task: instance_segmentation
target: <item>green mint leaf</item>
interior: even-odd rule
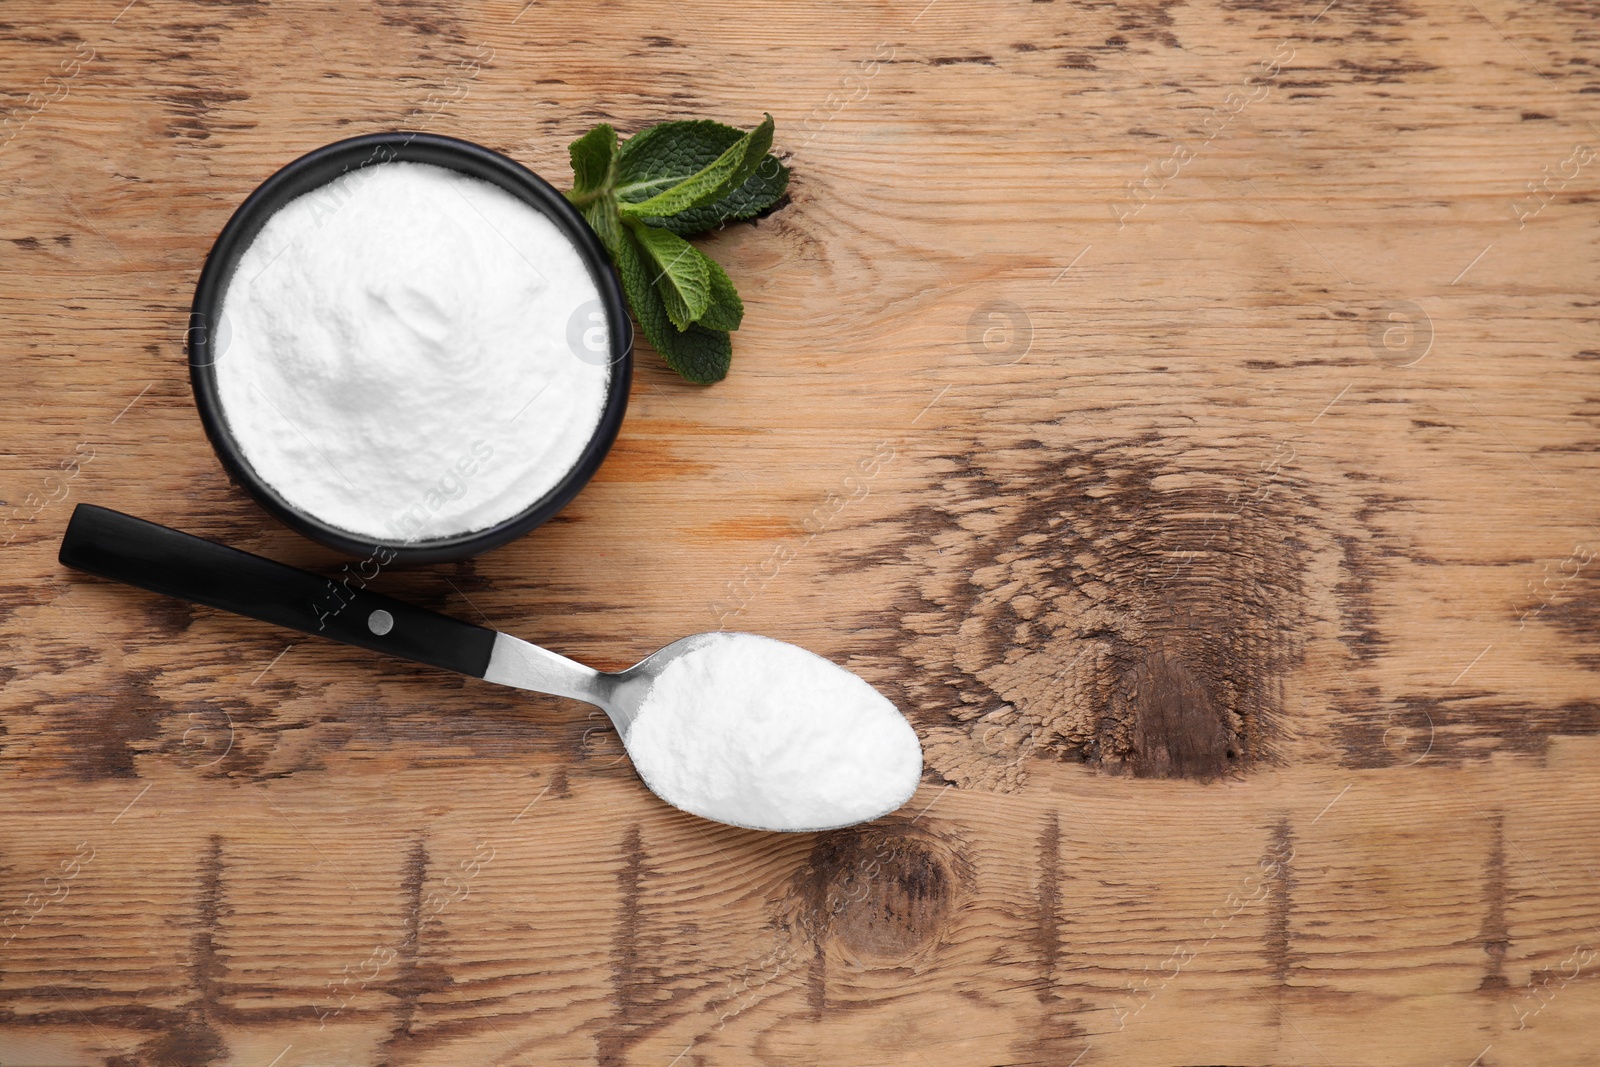
[[[685,210],[710,204],[743,185],[762,164],[771,145],[774,123],[768,114],[757,128],[742,136],[708,164],[674,184],[641,200],[633,200],[631,195],[654,187],[623,180],[618,188],[620,210],[626,215],[637,217],[669,217]],[[651,150],[675,159],[683,154],[675,150],[674,138],[652,138]]]
[[[743,305],[730,278],[722,268],[681,238],[717,227],[729,219],[750,218],[777,203],[787,189],[790,172],[770,151],[773,123],[770,114],[751,132],[704,120],[662,123],[619,143],[613,127],[602,124],[569,145],[575,187],[565,195],[595,232],[617,269],[627,301],[643,335],[679,375],[692,382],[711,383],[725,378],[731,362],[731,332],[742,324]]]
[[[706,310],[697,321],[700,325],[713,330],[730,331],[738,329],[742,322],[743,304],[731,280],[721,266],[709,257],[705,257],[710,280],[710,301]]]
[[[618,249],[623,240],[623,227],[613,198],[609,196],[601,196],[579,209],[580,213],[595,232],[614,263],[618,260]]]
[[[620,241],[613,257],[623,289],[631,309],[647,337],[660,351],[664,347],[658,338],[664,333],[677,331],[668,318],[662,298],[653,281],[656,271],[649,259],[629,230],[619,227]]]
[[[775,156],[768,154],[756,170],[742,185],[710,204],[685,210],[667,218],[648,217],[641,220],[650,225],[666,229],[685,237],[714,229],[727,221],[750,218],[769,208],[780,199],[787,190],[790,172]]]
[[[672,334],[665,347],[656,347],[671,368],[687,380],[699,384],[709,384],[725,379],[731,364],[731,340],[729,332],[709,329],[696,322],[686,331]]]
[[[647,129],[624,141],[617,155],[618,199],[624,203],[637,203],[680,183],[709,165],[745,136],[745,132],[707,119],[664,123]],[[744,182],[714,202],[682,211],[669,218],[658,216],[644,217],[646,223],[686,236],[710,230],[728,220],[750,218],[776,203],[788,188],[789,170],[777,158],[767,153]]]
[[[745,136],[744,131],[710,120],[686,120],[663,123],[648,128],[623,141],[617,153],[617,195],[622,202],[637,203],[680,183],[709,165]]]
[[[567,197],[581,206],[608,192],[613,182],[613,171],[617,148],[616,131],[608,124],[600,124],[569,145],[569,154],[574,174],[574,187]]]
[[[707,258],[681,237],[664,230],[657,229],[629,220],[628,229],[658,270],[652,281],[660,293],[669,318],[680,331],[685,330],[705,313],[711,301],[711,281]]]
[[[675,372],[691,382],[709,384],[724,379],[731,363],[731,340],[728,333],[696,324],[681,332],[671,320],[654,279],[656,272],[654,262],[637,240],[632,229],[619,227],[621,241],[613,257],[631,308],[646,338]]]

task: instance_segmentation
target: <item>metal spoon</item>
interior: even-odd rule
[[[631,729],[649,692],[673,661],[730,635],[704,632],[674,641],[634,666],[619,672],[601,672],[516,637],[451,618],[365,589],[365,581],[381,570],[383,545],[351,577],[339,582],[97,505],[78,504],[70,521],[59,551],[60,563],[78,570],[156,592],[519,689],[566,697],[594,704],[606,712],[626,747]],[[920,748],[914,774],[905,774],[904,796],[882,811],[860,812],[861,817],[826,826],[761,826],[735,822],[755,829],[820,830],[869,821],[891,812],[912,795],[921,771]]]

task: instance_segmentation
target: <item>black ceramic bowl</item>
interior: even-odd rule
[[[202,423],[216,453],[231,477],[275,517],[312,540],[353,556],[369,556],[381,548],[393,553],[393,562],[422,562],[463,559],[503,544],[546,522],[571,500],[593,476],[614,441],[625,412],[632,372],[632,329],[624,300],[606,254],[592,230],[556,189],[517,162],[471,142],[434,134],[395,132],[359,136],[324,146],[291,162],[271,176],[242,203],[220,233],[207,258],[196,289],[187,337],[191,382]],[[228,344],[221,328],[222,302],[239,260],[269,218],[289,201],[352,170],[395,161],[413,161],[443,166],[495,184],[546,215],[570,239],[587,266],[607,313],[611,359],[607,398],[600,420],[580,459],[553,489],[520,513],[491,527],[443,539],[382,544],[330,525],[288,503],[254,471],[233,438],[223,415],[213,366]]]

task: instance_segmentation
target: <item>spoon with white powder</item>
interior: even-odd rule
[[[895,706],[858,676],[797,646],[746,633],[702,633],[675,641],[628,670],[602,673],[528,642],[368,591],[349,579],[339,582],[99,506],[79,504],[69,524],[58,556],[64,565],[102,577],[516,688],[567,697],[597,705],[608,714],[646,785],[667,803],[708,819],[753,829],[789,831],[830,829],[871,820],[896,810],[910,798],[921,776],[922,752],[916,733]]]

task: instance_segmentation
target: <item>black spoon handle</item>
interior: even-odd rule
[[[359,588],[364,579],[335,581],[202,538],[95,505],[78,504],[62,540],[58,559],[66,566],[112,580],[342,642],[480,678],[487,670],[496,632]]]

